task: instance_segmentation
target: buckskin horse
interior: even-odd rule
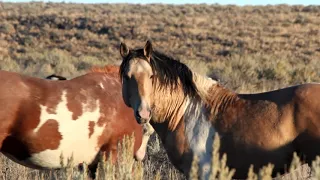
[[[247,178],[247,173],[251,163],[254,167],[256,173],[259,168],[270,163],[274,164],[273,177],[277,172],[284,173],[286,165],[290,164],[294,150],[304,156],[304,162],[310,163],[320,152],[320,85],[311,83],[299,85],[257,94],[238,94],[224,87],[218,82],[208,77],[198,74],[176,59],[153,49],[151,41],[147,41],[143,48],[131,49],[123,42],[120,46],[120,53],[123,59],[119,69],[123,84],[122,91],[124,102],[133,109],[138,124],[150,123],[160,137],[170,159],[174,166],[188,176],[194,154],[199,157],[200,176],[207,180],[211,169],[211,156],[214,134],[218,132],[221,142],[220,153],[227,153],[227,166],[236,169],[234,177],[238,179]]]
[[[142,160],[145,155],[147,142],[151,133],[143,133],[144,128],[136,122],[132,110],[125,105],[122,99],[121,92],[121,83],[118,74],[119,66],[107,66],[102,68],[95,67],[87,74],[68,80],[54,81],[27,76],[12,72],[0,71],[0,102],[1,106],[0,115],[0,149],[3,154],[12,160],[20,164],[31,168],[42,169],[57,169],[61,168],[61,154],[64,158],[62,163],[66,164],[69,158],[72,156],[74,165],[88,164],[90,175],[94,179],[99,153],[105,154],[107,158],[112,152],[112,161],[116,163],[118,141],[123,139],[124,135],[130,135],[134,134],[135,139],[134,148],[134,157],[138,160]]]

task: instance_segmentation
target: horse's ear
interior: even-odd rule
[[[123,58],[125,58],[129,53],[129,49],[125,43],[121,42],[120,45],[120,53]]]
[[[151,56],[153,49],[152,48],[152,44],[150,40],[148,40],[145,45],[144,48],[144,56],[150,61]]]

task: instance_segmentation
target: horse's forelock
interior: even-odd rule
[[[144,49],[133,49],[135,50],[130,50],[129,54],[125,57],[124,57],[120,66],[119,73],[121,79],[126,75],[124,74],[128,71],[129,65],[131,60],[138,58],[147,60],[144,55],[143,50]]]

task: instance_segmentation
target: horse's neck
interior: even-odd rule
[[[156,88],[153,96],[154,100],[153,102],[158,102],[154,107],[154,116],[155,114],[154,120],[159,123],[163,123],[165,120],[168,124],[168,129],[173,131],[183,116],[188,116],[188,111],[190,115],[191,114],[196,112],[196,114],[201,113],[201,116],[204,116],[203,113],[204,108],[207,103],[210,94],[217,85],[217,82],[214,80],[205,76],[202,76],[194,72],[193,76],[193,80],[198,90],[200,96],[194,97],[185,96],[182,89],[182,86],[178,86],[178,89],[172,91],[168,88]],[[200,118],[199,116],[193,115],[192,118]],[[205,117],[201,117],[202,119]]]
[[[173,162],[188,162],[186,163],[178,163],[179,168],[185,168],[180,165],[191,163],[191,159],[185,159],[188,157],[193,157],[190,155],[184,156],[185,153],[189,153],[191,152],[199,157],[199,161],[202,167],[206,167],[207,170],[210,163],[211,155],[210,150],[212,149],[211,145],[213,142],[213,138],[216,131],[215,127],[212,125],[212,121],[217,114],[224,109],[237,98],[236,94],[222,87],[215,81],[210,78],[194,73],[193,80],[198,90],[199,96],[193,97],[185,97],[181,89],[172,92],[168,91],[162,91],[162,93],[155,93],[155,98],[157,103],[155,107],[160,107],[161,111],[154,111],[158,118],[163,118],[163,121],[159,124],[153,122],[153,126],[162,140],[166,149],[170,149],[168,153],[169,157],[175,161]],[[169,125],[174,123],[174,126]]]
[[[162,99],[165,103],[163,107],[167,107],[166,111],[166,121],[159,124],[153,122],[153,125],[168,152],[168,156],[177,167],[188,173],[188,166],[184,167],[183,165],[191,164],[192,160],[192,154],[196,154],[199,158],[201,167],[207,166],[210,161],[209,157],[211,148],[208,144],[212,144],[215,131],[209,120],[210,116],[210,112],[207,107],[207,99],[212,89],[216,86],[217,82],[209,78],[194,73],[194,82],[198,90],[200,96],[190,97],[185,97],[182,90],[175,91],[171,94],[168,92],[161,94],[159,101],[154,101],[159,103]],[[171,128],[170,124],[175,124],[174,129]],[[168,100],[166,94],[170,94]],[[157,107],[161,104],[157,103]]]
[[[239,102],[239,98],[237,94],[225,88],[218,84],[210,89],[208,92],[206,97],[205,98],[206,105],[210,115],[210,121],[214,121],[221,115],[227,112],[228,109],[233,108],[236,103]]]
[[[212,88],[218,84],[218,82],[206,76],[201,75],[197,73],[193,73],[193,80],[199,92],[201,97],[203,97],[207,95]]]
[[[194,74],[194,82],[197,88],[200,97],[189,98],[187,107],[183,117],[184,131],[184,136],[186,141],[188,145],[187,150],[191,152],[199,158],[199,169],[201,169],[201,176],[205,177],[205,179],[209,178],[210,171],[211,167],[211,158],[212,145],[214,141],[214,136],[217,131],[218,133],[220,128],[215,125],[221,123],[221,121],[217,123],[212,122],[218,118],[220,113],[224,113],[227,108],[237,99],[237,95],[233,92],[225,88],[224,88],[215,81],[210,78],[196,74]]]
[[[153,94],[154,101],[152,101],[157,103],[153,106],[154,115],[153,118],[155,122],[160,123],[164,123],[168,124],[168,129],[173,131],[176,127],[179,122],[179,121],[183,115],[183,111],[185,110],[185,104],[186,98],[184,95],[182,90],[176,90],[172,91],[168,88],[159,88],[155,90],[154,96]]]
[[[184,113],[183,111],[184,116],[184,120],[187,121],[187,124],[191,122],[192,121],[199,121],[208,122],[208,118],[210,117],[210,111],[207,110],[207,107],[208,97],[212,89],[217,86],[217,82],[214,80],[205,76],[200,75],[194,72],[193,76],[193,80],[197,88],[199,96],[195,97],[190,97],[186,100],[185,105],[186,107]]]

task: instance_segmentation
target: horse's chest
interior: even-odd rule
[[[199,158],[199,164],[200,168],[203,168],[205,177],[206,176],[208,176],[208,172],[210,171],[210,166],[212,150],[212,146],[215,133],[215,130],[209,121],[206,120],[204,116],[201,116],[196,119],[190,119],[186,121],[185,130],[186,139],[189,145],[190,150]]]
[[[190,148],[193,152],[197,154],[200,153],[211,152],[212,148],[213,138],[214,138],[215,130],[212,126],[211,123],[201,116],[196,119],[192,119],[186,120],[185,125],[185,135]]]

